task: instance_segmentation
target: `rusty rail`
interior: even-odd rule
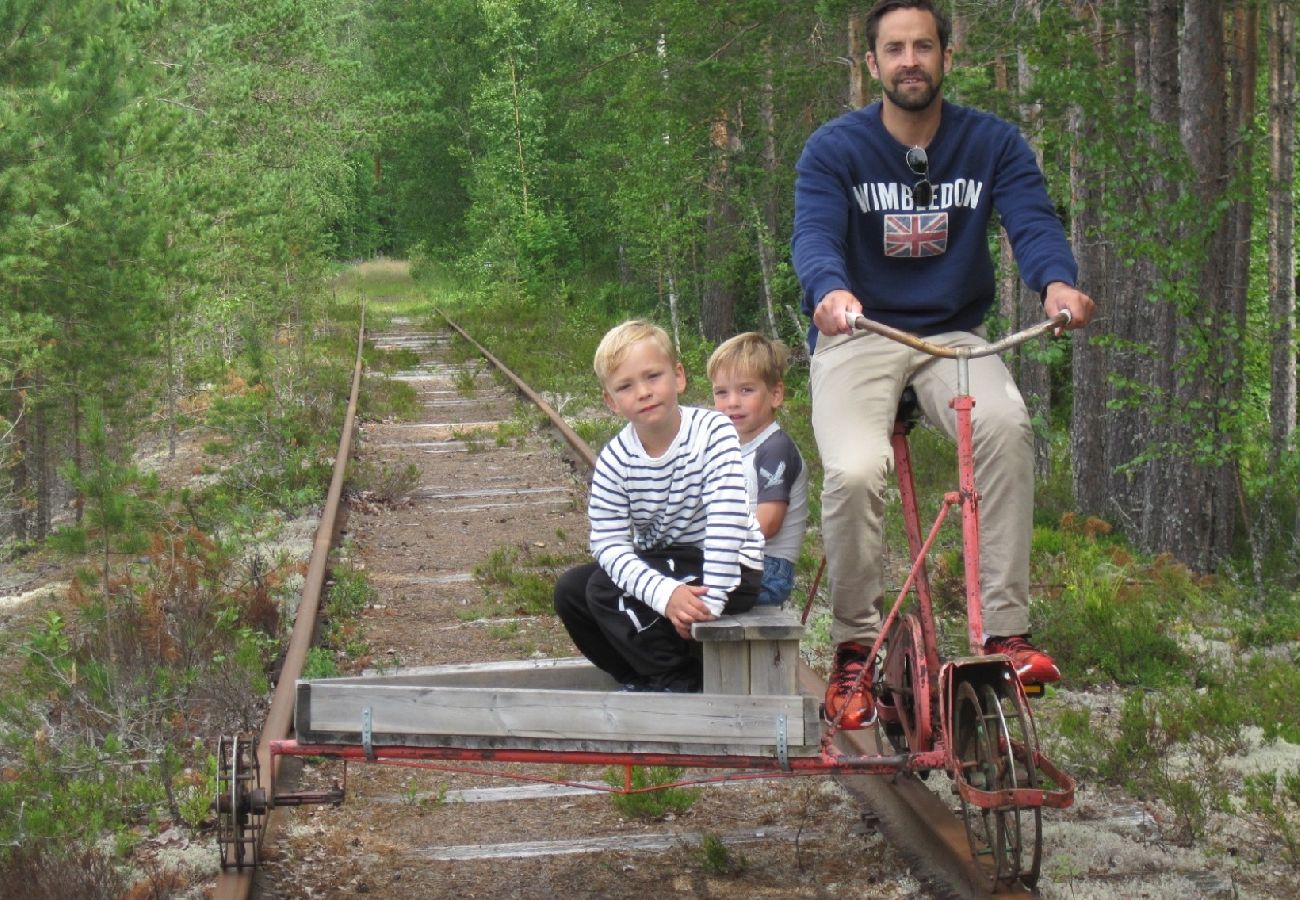
[[[296,685],[313,639],[314,629],[336,527],[347,463],[350,455],[363,366],[362,356],[365,337],[365,307],[362,303],[357,345],[349,399],[325,504],[317,530],[303,589],[287,651],[265,723],[260,734],[257,749],[259,768],[269,784],[274,785],[280,759],[271,755],[271,741],[287,738],[292,724]],[[255,869],[225,869],[218,878],[214,895],[215,900],[242,900],[250,895]],[[275,820],[273,806],[267,815],[264,841],[270,838]]]
[[[589,446],[563,419],[553,407],[539,395],[517,375],[493,355],[443,312],[439,309],[440,314],[448,324],[511,381],[522,394],[544,412],[572,449],[579,454],[589,467],[595,468],[596,456]]]

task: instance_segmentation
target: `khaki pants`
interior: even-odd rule
[[[833,613],[832,642],[875,640],[881,622],[884,494],[894,468],[890,437],[901,392],[910,383],[926,418],[956,440],[956,416],[948,404],[957,392],[957,361],[936,358],[869,332],[855,337],[820,335],[811,365],[812,422],[824,472],[822,524]],[[1028,580],[1033,508],[1033,434],[1023,399],[1002,361],[994,355],[969,361],[969,390],[976,403],[972,412],[976,488],[979,494],[982,609],[986,636],[1006,636],[1028,632]],[[928,337],[929,342],[950,346],[982,345],[987,342],[976,333],[954,332]],[[951,490],[958,484],[954,470]],[[930,524],[922,521],[923,535]]]

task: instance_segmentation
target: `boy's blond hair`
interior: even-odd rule
[[[679,362],[675,347],[665,330],[649,321],[637,319],[627,321],[609,330],[602,339],[596,350],[593,363],[593,369],[602,386],[606,384],[608,377],[620,365],[628,350],[637,343],[648,340],[654,343],[674,366]]]
[[[771,339],[759,332],[745,332],[734,336],[717,347],[710,357],[707,366],[707,373],[710,381],[716,381],[719,375],[729,372],[760,378],[770,389],[782,383],[789,356],[788,350],[783,343]]]

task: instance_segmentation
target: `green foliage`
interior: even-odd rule
[[[1266,829],[1277,837],[1282,859],[1294,869],[1300,870],[1300,828],[1296,824],[1300,817],[1300,771],[1285,772],[1267,772],[1247,776],[1245,782],[1244,804],[1246,811],[1260,820]]]
[[[630,793],[612,793],[610,797],[615,809],[625,816],[641,819],[661,819],[670,814],[680,814],[686,812],[698,798],[695,794],[683,788],[669,786],[680,779],[683,769],[667,767],[643,767],[633,766],[631,770]],[[610,768],[606,770],[604,777],[606,783],[621,790],[625,787],[625,769]]]
[[[698,853],[700,867],[708,874],[720,876],[730,876],[739,874],[746,868],[747,862],[743,854],[732,852],[718,835],[711,833],[705,833],[701,837]]]
[[[148,536],[159,524],[162,515],[157,476],[144,474],[134,467],[121,463],[117,457],[118,449],[112,445],[101,408],[95,403],[87,406],[87,426],[82,438],[87,461],[79,468],[70,463],[64,472],[68,480],[85,500],[86,526],[66,526],[51,539],[51,546],[66,553],[83,554],[93,550],[100,560],[101,590],[108,593],[112,558],[139,554],[147,544]]]
[[[368,650],[360,624],[361,612],[375,601],[376,592],[365,571],[346,565],[333,567],[322,603],[326,621],[318,639],[322,656],[331,653],[357,659],[367,654]],[[318,659],[318,664],[325,666],[324,659]]]
[[[537,553],[536,549],[525,545],[518,547],[498,547],[491,551],[483,562],[475,566],[474,574],[493,607],[500,612],[518,615],[547,615],[552,613],[555,581],[564,567],[572,562],[572,556]]]
[[[358,417],[364,422],[395,422],[412,421],[419,417],[420,409],[418,393],[409,382],[392,378],[379,378],[366,376],[363,380],[358,406]]]
[[[1195,662],[1181,649],[1169,630],[1177,616],[1204,606],[1203,594],[1184,569],[1164,559],[1144,564],[1104,535],[1110,528],[1097,519],[1078,524],[1068,516],[1059,531],[1036,529],[1034,547],[1035,582],[1060,584],[1050,599],[1033,602],[1031,610],[1035,635],[1043,645],[1051,647],[1058,663],[1076,684],[1092,682],[1155,686],[1184,683],[1195,678]]]
[[[317,646],[309,648],[304,664],[301,678],[306,679],[331,678],[340,676],[341,674],[332,652],[324,647]]]

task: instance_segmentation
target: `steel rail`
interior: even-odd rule
[[[303,589],[288,647],[266,719],[259,738],[257,753],[260,772],[265,773],[268,786],[275,783],[280,759],[271,753],[271,742],[286,738],[291,728],[296,696],[296,683],[302,672],[306,657],[312,643],[319,605],[333,543],[347,465],[350,455],[361,381],[365,335],[365,307],[362,303],[356,353],[349,398],[325,504],[317,530]],[[213,900],[242,900],[250,895],[256,868],[224,869],[218,878]],[[273,832],[274,807],[267,810],[263,848]]]
[[[545,413],[554,426],[559,430],[571,448],[575,450],[589,467],[594,469],[597,457],[590,447],[568,424],[551,405],[502,362],[492,354],[442,311],[438,311],[445,321],[514,384],[519,391]]]

